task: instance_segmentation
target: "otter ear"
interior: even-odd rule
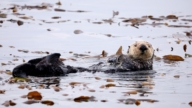
[[[121,47],[117,50],[116,55],[121,55],[122,53],[122,46],[119,46]]]
[[[127,54],[128,53],[129,53],[130,46],[128,46]]]

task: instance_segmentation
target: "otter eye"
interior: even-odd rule
[[[152,46],[148,45],[149,48]]]
[[[136,43],[134,46],[137,47]]]

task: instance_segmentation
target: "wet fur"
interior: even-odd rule
[[[69,73],[74,73],[78,71],[82,72],[85,71],[94,71],[113,72],[125,72],[129,71],[148,70],[152,70],[153,68],[153,61],[154,51],[152,46],[150,43],[143,41],[139,41],[130,46],[128,50],[128,54],[126,55],[122,54],[114,56],[110,58],[109,57],[108,63],[110,63],[111,64],[107,67],[108,66],[104,65],[105,69],[102,69],[104,63],[101,62],[92,66],[91,66],[87,69],[88,68],[79,67],[65,66],[63,62],[59,60],[60,55],[59,53],[55,53],[44,57],[30,60],[28,62],[15,67],[13,70],[13,76],[16,77],[25,77],[30,76],[45,77],[60,76],[64,76]],[[143,51],[139,50],[143,44],[148,49]]]
[[[77,72],[77,70],[72,68],[71,66],[65,66],[63,62],[59,60],[60,55],[59,53],[55,53],[44,57],[30,60],[26,63],[22,64],[18,66],[13,69],[13,76],[16,77],[24,77],[31,76],[44,77],[59,76],[63,76],[70,72],[71,73]]]
[[[148,70],[152,70],[153,68],[153,62],[154,50],[151,44],[145,41],[138,41],[136,42],[130,46],[129,47],[128,52],[127,50],[127,55],[122,54],[113,56],[109,58],[108,63],[110,63],[109,69],[107,69],[103,70],[101,65],[96,67],[101,67],[96,69],[98,70],[96,71],[113,72],[124,72],[131,71]],[[140,49],[142,45],[144,45],[146,49],[146,50],[143,51],[141,50]],[[111,65],[114,68],[112,69],[111,70]],[[95,66],[94,68],[96,68]]]
[[[144,70],[152,70],[153,68],[153,62],[154,50],[151,44],[145,41],[136,41],[135,43],[130,46],[129,47],[127,54],[128,55],[123,55],[123,54],[117,57],[117,59],[115,63],[116,68],[120,70],[128,71],[129,70],[133,71]],[[140,49],[143,44],[146,48],[147,49],[143,51],[141,50]]]

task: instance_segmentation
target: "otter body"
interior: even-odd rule
[[[117,60],[115,61],[111,61],[114,60],[114,58],[111,60],[111,58],[107,61],[111,64],[110,65],[114,66],[116,71],[132,71],[147,70],[152,70],[153,68],[153,60],[151,59],[149,60],[135,59],[126,55],[122,55],[124,54],[120,55],[118,55],[120,56],[116,58]]]
[[[77,72],[77,69],[73,68],[70,66],[65,66],[63,62],[59,60],[60,55],[59,53],[55,53],[44,57],[30,60],[26,63],[19,65],[13,69],[13,76],[16,77],[22,77],[33,76],[44,77],[59,76],[63,76],[67,74],[68,73],[72,73]]]
[[[135,59],[125,56],[127,55],[122,55],[124,56],[124,60],[123,61],[121,65],[120,63],[120,69],[129,70],[135,71],[142,70],[152,70],[153,66],[152,67],[153,61],[151,60],[145,60],[139,59]]]

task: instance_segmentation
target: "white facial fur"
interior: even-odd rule
[[[148,60],[152,58],[154,51],[154,50],[151,44],[145,41],[136,41],[135,43],[130,46],[127,53],[129,54],[127,55],[133,58],[136,59]],[[142,55],[142,51],[140,49],[141,45],[145,45],[147,49],[147,51],[146,49]]]

